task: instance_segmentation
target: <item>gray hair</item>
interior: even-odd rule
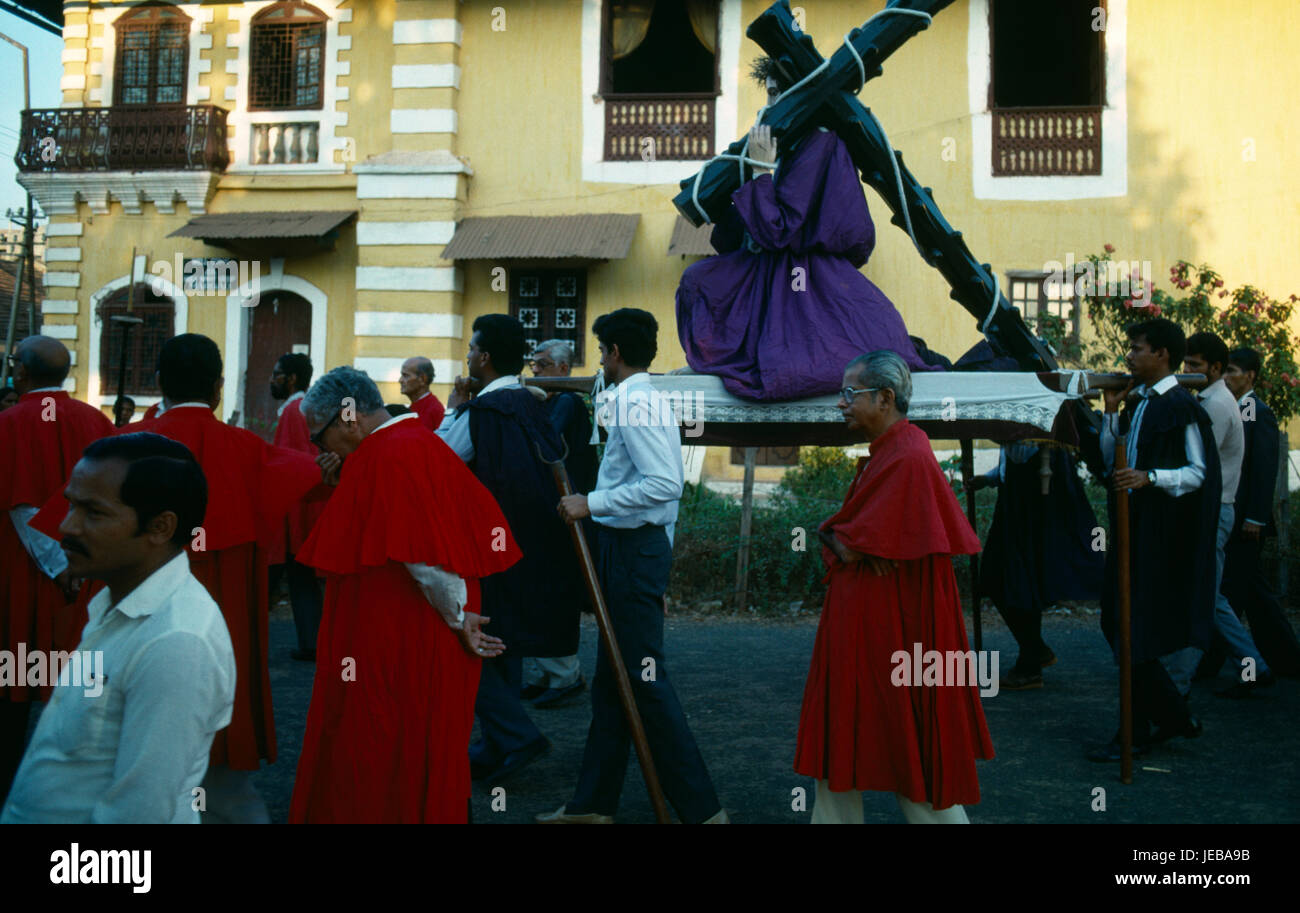
[[[912,392],[912,382],[909,368],[901,356],[890,350],[878,350],[854,358],[846,367],[846,372],[855,368],[858,370],[858,381],[869,387],[893,390],[897,410],[902,414],[907,414]]]
[[[340,366],[326,373],[313,383],[301,403],[300,408],[310,424],[317,425],[327,422],[343,407],[345,399],[351,399],[357,415],[367,414],[384,408],[384,401],[374,381],[364,372],[349,366]]]
[[[422,356],[416,356],[411,359],[414,363],[413,367],[415,371],[423,377],[426,383],[432,383],[434,379],[434,367],[432,362],[429,358]]]
[[[555,362],[566,366],[572,366],[574,354],[574,347],[570,341],[559,339],[550,339],[537,344],[533,357],[543,353],[548,353]]]

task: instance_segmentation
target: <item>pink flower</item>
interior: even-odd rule
[[[1154,316],[1159,316],[1161,313],[1161,309],[1159,305],[1153,304],[1149,307],[1151,312]]]
[[[1112,244],[1106,243],[1103,248],[1106,253],[1112,253],[1115,251],[1115,247]]]
[[[1217,279],[1214,283],[1214,287],[1217,288],[1221,287],[1225,284],[1222,279]]]

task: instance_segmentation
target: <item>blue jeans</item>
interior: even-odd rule
[[[1227,654],[1236,662],[1235,673],[1240,676],[1243,658],[1252,658],[1255,663],[1257,676],[1269,671],[1251,636],[1235,613],[1221,589],[1225,560],[1225,550],[1234,522],[1234,504],[1222,504],[1217,528],[1214,627],[1225,643]],[[1188,647],[1161,658],[1175,686],[1181,694],[1187,694],[1203,651],[1195,647]]]
[[[507,651],[501,655],[483,661],[475,708],[482,736],[482,743],[471,754],[471,760],[492,765],[502,763],[507,756],[544,737],[526,712],[521,699],[522,675],[522,658]]]
[[[627,530],[598,526],[596,566],[618,645],[627,671],[663,793],[683,823],[699,823],[715,815],[721,808],[710,777],[667,673],[663,648],[664,598],[672,562],[672,548],[663,527],[649,525]],[[613,815],[617,809],[629,759],[631,738],[604,642],[600,643],[592,689],[592,718],[575,795],[567,807],[567,812]]]

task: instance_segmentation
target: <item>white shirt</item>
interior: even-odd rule
[[[436,432],[466,464],[472,461],[475,453],[470,431],[468,410],[463,410],[457,415],[457,410],[447,409],[442,422]],[[486,385],[477,396],[482,396],[499,389],[504,389],[521,386],[518,375],[500,376]]]
[[[1244,429],[1238,404],[1222,378],[1208,386],[1197,396],[1210,418],[1221,465],[1223,504],[1234,504],[1244,457]]]
[[[613,528],[633,528],[646,524],[665,526],[671,543],[684,481],[680,431],[655,395],[647,372],[641,372],[628,378],[606,393],[597,415],[609,432],[595,490],[588,495],[588,506],[594,522]]]
[[[1204,481],[1205,469],[1204,451],[1198,425],[1193,422],[1185,426],[1184,439],[1185,453],[1188,463],[1180,468],[1155,470],[1155,485],[1176,497],[1198,489]],[[1126,441],[1126,456],[1129,467],[1136,466],[1140,424],[1150,395],[1166,393],[1178,384],[1176,375],[1170,374],[1155,383],[1149,392],[1145,384],[1139,386],[1132,392],[1143,398],[1134,411]],[[1103,416],[1101,447],[1107,471],[1113,471],[1119,417],[1118,413],[1108,413]]]
[[[0,823],[199,823],[193,791],[205,775],[214,734],[231,722],[236,680],[235,658],[224,618],[202,584],[191,573],[184,551],[156,571],[114,606],[106,587],[91,602],[78,651],[103,651],[102,675],[96,683],[99,694],[64,677],[45,708],[14,781]]]

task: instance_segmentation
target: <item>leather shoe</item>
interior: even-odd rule
[[[532,706],[539,709],[545,709],[559,706],[571,698],[581,693],[586,687],[585,679],[581,677],[573,684],[564,688],[549,688],[533,699]]]
[[[1025,671],[1013,667],[1011,671],[1001,679],[999,686],[1001,690],[1016,691],[1039,689],[1043,687],[1042,673]]]
[[[1057,664],[1057,658],[1053,651],[1048,647],[1044,646],[1040,656],[1040,668],[1044,668]]]
[[[555,812],[535,815],[534,821],[539,824],[613,824],[615,819],[611,816],[593,813],[581,814],[570,814],[566,812],[566,806],[562,805]]]
[[[494,768],[486,772],[482,778],[485,786],[491,787],[507,779],[515,774],[544,754],[551,748],[551,742],[543,735],[537,740],[509,754]]]
[[[522,700],[530,701],[548,690],[547,686],[539,684],[535,684],[522,687],[520,695]]]
[[[1114,740],[1104,745],[1094,747],[1087,752],[1086,756],[1089,761],[1101,763],[1118,761],[1122,760],[1122,749],[1119,741]],[[1135,743],[1132,747],[1132,758],[1142,757],[1149,747]]]
[[[1224,698],[1238,700],[1253,697],[1260,688],[1270,687],[1276,684],[1276,678],[1271,670],[1262,674],[1253,681],[1239,681],[1223,691],[1216,692],[1216,696]]]
[[[1153,737],[1153,742],[1164,742],[1179,736],[1190,739],[1199,737],[1203,731],[1203,726],[1200,720],[1193,716],[1189,716],[1186,724],[1176,728],[1158,728]]]

